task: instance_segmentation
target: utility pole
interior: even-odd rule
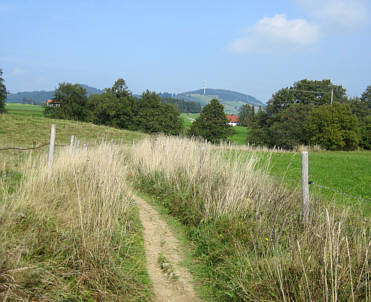
[[[331,94],[331,106],[333,103],[333,89],[332,87]]]

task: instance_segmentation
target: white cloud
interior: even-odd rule
[[[299,49],[305,48],[317,42],[320,38],[320,31],[317,25],[309,23],[304,19],[296,19],[288,20],[284,14],[278,14],[270,18],[266,17],[261,19],[253,26],[247,29],[245,36],[232,42],[228,47],[232,52],[269,52],[282,50]]]
[[[360,25],[367,23],[368,17],[368,11],[367,6],[365,0],[297,0],[293,0],[305,9],[308,13],[310,15],[323,23],[335,26],[340,26],[342,29],[346,28],[351,29]]]

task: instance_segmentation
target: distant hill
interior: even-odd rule
[[[192,104],[181,104],[181,106],[195,107],[199,102],[203,108],[211,99],[216,98],[224,105],[225,113],[236,114],[239,112],[239,108],[244,104],[250,104],[257,107],[261,106],[263,107],[266,105],[253,96],[233,91],[222,89],[215,89],[207,88],[205,95],[203,89],[186,92],[178,94],[164,93],[159,94],[162,99],[168,98],[184,100],[186,102],[192,102]],[[50,91],[37,91],[12,93],[8,95],[6,102],[11,103],[41,104],[42,101],[45,101],[54,97],[54,90]],[[95,94],[101,94],[102,90],[82,84],[79,84],[86,89],[88,95]],[[140,98],[140,95],[133,95]],[[193,112],[193,109],[188,112]]]
[[[7,97],[6,102],[11,103],[18,103],[33,104],[40,105],[42,101],[45,101],[54,97],[55,90],[51,90],[53,91],[38,91],[26,92],[10,93]],[[80,84],[81,86],[87,90],[87,92],[88,96],[92,94],[101,94],[102,90],[82,84]]]
[[[215,89],[207,88],[205,95],[203,89],[196,90],[182,93],[176,95],[177,98],[183,99],[186,101],[199,102],[204,107],[211,99],[216,98],[224,105],[225,111],[227,113],[237,114],[241,106],[245,104],[250,104],[259,107],[259,106],[264,107],[265,105],[264,103],[254,97],[250,95],[245,94],[233,91],[221,89]]]

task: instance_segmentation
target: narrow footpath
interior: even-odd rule
[[[154,293],[154,297],[153,302],[184,302],[202,301],[196,295],[193,289],[192,282],[192,278],[189,272],[183,267],[178,264],[182,261],[182,254],[178,240],[173,235],[166,223],[162,220],[158,212],[146,202],[137,196],[132,195],[137,204],[141,221],[144,228],[143,235],[147,266],[147,270],[153,285]]]

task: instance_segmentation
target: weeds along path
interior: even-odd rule
[[[173,235],[165,222],[160,217],[159,213],[146,202],[137,196],[133,195],[138,207],[141,221],[144,228],[143,236],[144,240],[147,268],[148,273],[153,284],[154,294],[153,302],[163,302],[167,301],[178,302],[188,301],[186,302],[201,301],[196,296],[192,284],[192,278],[189,272],[184,268],[179,265],[182,259],[180,245],[176,238]]]

